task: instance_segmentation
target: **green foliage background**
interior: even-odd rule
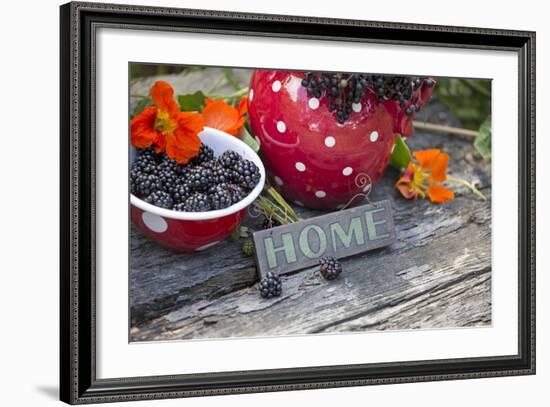
[[[482,79],[466,79],[444,78],[438,78],[435,93],[438,99],[449,107],[453,114],[461,121],[465,128],[477,131],[491,112],[491,81]]]

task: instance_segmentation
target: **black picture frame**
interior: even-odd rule
[[[535,32],[443,26],[242,13],[73,2],[60,7],[60,157],[60,179],[61,183],[60,228],[60,389],[61,401],[74,404],[305,389],[423,381],[534,374],[535,370]],[[96,379],[95,306],[95,139],[94,130],[95,98],[94,41],[95,29],[102,26],[123,27],[134,30],[170,30],[205,33],[350,41],[515,51],[519,58],[519,192],[519,223],[518,354],[507,356],[330,366],[180,375],[103,379]]]

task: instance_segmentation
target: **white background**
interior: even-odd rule
[[[0,222],[2,234],[0,300],[2,320],[0,355],[3,406],[57,404],[58,358],[58,128],[58,1],[3,3],[0,43],[2,48],[2,61],[0,65],[1,117],[0,135],[4,141],[0,164],[2,191],[0,195]],[[396,1],[390,4],[354,2],[285,1],[263,2],[205,0],[201,1],[160,1],[157,5],[338,17],[537,30],[537,77],[538,143],[538,252],[538,376],[506,378],[278,393],[195,399],[184,401],[189,406],[237,405],[242,406],[308,405],[365,404],[454,406],[487,404],[503,406],[520,404],[543,405],[543,399],[549,397],[550,355],[547,347],[550,325],[548,320],[549,296],[543,296],[549,280],[544,273],[548,260],[542,249],[550,244],[548,234],[549,218],[542,210],[550,203],[544,189],[550,165],[543,155],[550,151],[548,137],[550,123],[543,113],[548,110],[550,83],[543,73],[548,71],[550,35],[543,2],[529,1],[491,4],[463,1],[453,3]],[[181,400],[149,402],[159,406],[182,405]],[[136,0],[132,3],[152,4]]]

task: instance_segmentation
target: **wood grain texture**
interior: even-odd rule
[[[390,168],[369,197],[373,201],[387,199],[391,200],[398,241],[390,246],[342,260],[344,271],[338,280],[329,283],[321,278],[315,267],[299,271],[283,277],[283,296],[269,300],[261,299],[258,293],[256,267],[252,257],[246,257],[241,253],[242,240],[228,239],[211,250],[195,254],[173,254],[151,242],[138,230],[131,226],[130,279],[131,341],[141,341],[344,332],[375,330],[484,326],[491,324],[491,201],[482,201],[461,187],[454,187],[457,199],[439,206],[425,201],[407,201],[400,197],[393,186],[399,174]],[[417,132],[408,144],[414,149],[441,148],[451,154],[449,173],[456,177],[479,181],[478,187],[490,198],[490,163],[483,161],[473,148],[471,141],[455,136]],[[418,119],[453,125],[458,124],[442,105],[434,103],[419,114]],[[322,213],[301,208],[295,208],[303,218]],[[257,229],[261,220],[248,216],[244,224]]]

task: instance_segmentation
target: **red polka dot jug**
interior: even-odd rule
[[[373,184],[379,180],[388,165],[397,134],[409,136],[413,133],[412,122],[415,109],[422,107],[432,93],[434,82],[430,77],[411,84],[412,96],[404,102],[378,96],[374,89],[366,87],[361,96],[350,105],[344,120],[331,104],[335,101],[317,93],[312,94],[303,83],[307,80],[307,73],[275,70],[255,70],[251,78],[249,97],[249,120],[252,132],[261,144],[261,155],[268,174],[269,181],[289,202],[315,209],[333,210],[342,208],[357,196],[368,193]]]

